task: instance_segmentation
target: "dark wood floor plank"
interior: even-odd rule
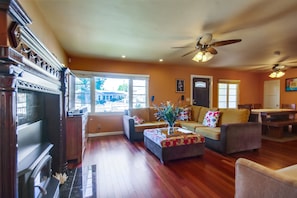
[[[228,197],[234,197],[235,173],[234,168],[236,159],[243,157],[257,162],[273,169],[278,169],[297,163],[296,152],[297,154],[297,141],[283,143],[279,143],[266,140],[262,140],[262,148],[257,151],[252,151],[244,152],[228,155],[223,155],[205,148],[205,154],[199,157],[170,161],[165,165],[161,164],[158,158],[145,148],[143,142],[130,143],[124,136],[120,135],[103,137],[89,138],[82,164],[84,166],[96,164],[97,170],[97,193],[98,197],[130,197]]]

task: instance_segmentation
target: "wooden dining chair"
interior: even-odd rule
[[[284,109],[291,109],[296,110],[296,104],[292,103],[293,104],[281,104],[281,108]],[[289,119],[294,120],[295,120],[296,115],[295,114],[291,114],[290,116],[289,114]],[[288,130],[290,133],[292,130],[292,125],[290,125],[284,130]]]
[[[251,110],[253,105],[251,104],[238,104],[238,109],[247,109]]]
[[[262,104],[253,104],[252,108],[255,109],[262,109]]]
[[[295,111],[296,107],[296,104],[292,104],[294,103],[290,104],[281,104],[281,108],[284,109],[294,109]]]

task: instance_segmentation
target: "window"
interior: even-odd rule
[[[90,110],[91,104],[91,94],[90,89],[91,79],[89,78],[76,78],[75,83],[75,108],[78,108],[84,106],[88,107],[89,111]]]
[[[117,112],[122,112],[129,108],[140,108],[148,106],[148,83],[149,77],[144,75],[137,75],[115,74],[100,73],[78,72],[73,71],[77,77],[75,85],[75,107],[78,108],[84,106],[88,107],[88,111],[92,113]]]
[[[240,81],[236,80],[219,80],[218,87],[218,108],[237,108],[239,93],[239,85]]]

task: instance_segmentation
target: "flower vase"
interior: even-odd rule
[[[168,123],[168,130],[167,134],[170,135],[172,135],[174,132],[174,123],[172,124]]]

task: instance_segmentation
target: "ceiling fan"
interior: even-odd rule
[[[282,77],[285,73],[286,69],[286,66],[284,65],[278,64],[274,64],[274,66],[272,68],[272,73],[270,73],[269,77],[274,78],[278,78]]]
[[[269,77],[274,78],[279,78],[283,76],[284,76],[285,72],[288,68],[288,66],[287,66],[281,62],[284,62],[287,58],[288,60],[288,56],[285,57],[283,57],[280,61],[279,59],[278,63],[274,64],[272,68],[272,73],[270,73]],[[275,51],[274,53],[275,55],[280,56],[280,51]],[[290,66],[290,68],[296,68],[296,66]],[[295,62],[290,62],[293,63]]]
[[[235,39],[219,41],[212,41],[212,34],[210,33],[206,33],[206,34],[198,38],[198,40],[195,46],[195,49],[188,52],[182,55],[182,57],[184,57],[194,52],[198,51],[197,55],[193,58],[194,61],[195,57],[198,58],[197,62],[205,62],[209,60],[216,54],[218,53],[216,49],[213,47],[218,47],[220,46],[227,45],[239,42],[242,40],[240,39]],[[176,48],[188,48],[186,47],[173,47]],[[205,59],[202,58],[204,57]]]

